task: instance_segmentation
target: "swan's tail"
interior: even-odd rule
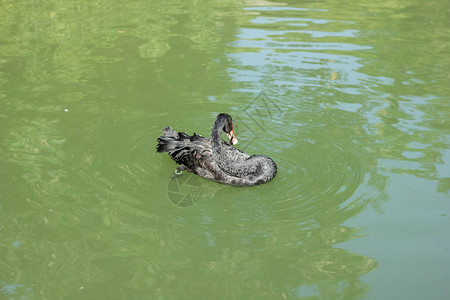
[[[206,150],[205,146],[206,147],[209,142],[208,140],[194,133],[192,137],[183,132],[178,132],[174,131],[171,127],[167,127],[163,129],[163,136],[158,137],[157,152],[161,153],[164,152],[168,152],[172,159],[180,165],[182,165],[189,170],[193,170],[196,164],[195,160],[196,158],[196,153]]]
[[[177,149],[181,149],[185,147],[185,143],[187,140],[188,142],[190,137],[186,134],[182,132],[179,133],[175,131],[170,127],[165,127],[167,128],[163,128],[163,136],[158,137],[158,142],[156,151],[160,153],[167,152],[171,153],[177,150]]]
[[[199,136],[195,134],[191,136],[183,132],[178,132],[174,131],[171,127],[163,128],[163,136],[158,137],[157,152],[161,153],[164,152],[168,152],[174,158],[180,154],[180,153],[190,149],[194,146],[196,146],[191,143],[198,140]]]

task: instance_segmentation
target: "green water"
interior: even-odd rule
[[[0,1],[0,299],[446,299],[450,293],[450,194],[450,91],[449,22],[450,1],[368,1],[178,1],[18,1]],[[239,148],[251,154],[269,155],[279,165],[276,179],[264,185],[250,188],[228,187],[187,174],[172,179],[176,165],[168,156],[155,153],[156,139],[166,125],[179,130],[208,136],[216,115],[226,111],[234,117]]]

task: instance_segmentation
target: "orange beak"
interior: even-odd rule
[[[232,131],[229,133],[227,133],[228,138],[229,138],[231,143],[233,144],[231,145],[234,145],[238,143],[238,141],[234,133],[234,126],[233,124]]]

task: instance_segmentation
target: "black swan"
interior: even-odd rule
[[[237,143],[231,116],[225,113],[221,113],[217,117],[211,131],[211,138],[205,138],[196,134],[190,136],[183,132],[176,132],[170,127],[163,128],[163,136],[158,138],[157,152],[161,153],[168,152],[171,157],[176,163],[180,165],[177,169],[178,172],[185,170],[193,173],[210,180],[234,186],[252,186],[265,183],[273,179],[277,172],[277,167],[274,161],[267,156],[259,155],[254,155],[250,156],[232,146]],[[231,143],[223,142],[220,137],[222,130],[225,131]]]

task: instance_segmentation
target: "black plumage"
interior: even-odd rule
[[[172,159],[179,165],[178,169],[191,172],[207,179],[234,186],[252,186],[265,183],[273,179],[277,172],[277,167],[274,161],[267,156],[259,155],[254,155],[250,156],[240,150],[233,147],[237,140],[234,134],[232,119],[228,114],[219,114],[217,117],[211,132],[211,138],[206,138],[196,134],[195,133],[191,136],[183,132],[176,132],[170,127],[163,128],[163,136],[158,138],[157,152],[168,152]],[[231,143],[223,142],[220,137],[221,130],[226,131]]]

